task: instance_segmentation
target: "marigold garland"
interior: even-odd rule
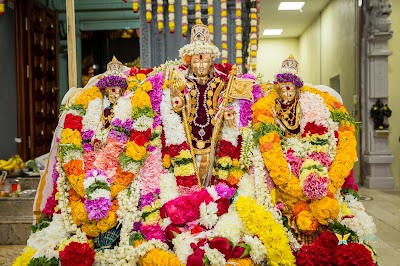
[[[258,41],[258,26],[257,9],[256,7],[252,7],[251,9],[250,7],[250,60],[249,58],[252,72],[256,72],[257,57]]]
[[[208,6],[208,13],[207,22],[210,34],[210,37],[212,43],[214,36],[214,28],[213,17],[214,13],[213,0],[207,0]]]
[[[235,206],[238,214],[246,228],[252,233],[258,236],[267,249],[267,258],[269,262],[272,262],[276,265],[295,265],[295,258],[291,251],[288,238],[282,225],[275,220],[273,215],[262,206],[258,205],[257,201],[249,197],[239,196]]]
[[[132,0],[132,8],[134,13],[137,13],[139,9],[139,0]]]
[[[240,66],[242,65],[242,30],[243,32],[242,23],[242,1],[240,0],[236,0],[235,5],[235,18],[236,30],[235,28],[236,34],[236,42],[235,46],[236,50],[236,64]]]
[[[188,27],[188,4],[187,0],[183,0],[181,1],[182,9],[182,35],[183,37],[187,37]]]
[[[168,11],[169,25],[170,33],[174,33],[175,31],[175,21],[174,23],[175,18],[174,11],[175,13],[174,3],[175,5],[175,0],[168,0]]]
[[[24,250],[25,251],[22,251],[20,256],[13,262],[12,266],[27,266],[36,252],[36,249],[34,249],[28,246],[26,246]]]
[[[147,23],[151,23],[152,19],[152,1],[150,0],[146,0],[146,19]]]
[[[227,57],[228,59],[228,49],[227,36],[228,31],[227,18],[227,1],[225,0],[221,0],[221,50],[222,64],[224,64],[228,62]]]
[[[195,0],[195,18],[196,22],[199,21],[201,21],[201,0]]]
[[[5,13],[5,9],[4,0],[0,0],[0,15],[3,15]]]
[[[139,262],[139,265],[146,266],[155,266],[159,265],[168,266],[181,266],[183,265],[180,261],[176,255],[168,251],[159,249],[158,248],[154,248],[141,258]]]
[[[159,33],[163,32],[164,26],[164,17],[163,13],[164,11],[163,4],[163,0],[157,0],[157,26]]]

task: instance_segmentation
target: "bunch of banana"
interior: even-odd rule
[[[0,160],[0,170],[9,171],[14,171],[20,169],[24,169],[26,168],[25,164],[19,155],[15,155],[13,156],[7,160]]]

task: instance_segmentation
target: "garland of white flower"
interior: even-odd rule
[[[208,8],[208,14],[207,21],[208,27],[210,34],[210,38],[211,42],[213,42],[214,36],[214,32],[213,17],[214,13],[213,0],[207,0]]]
[[[256,188],[255,193],[255,198],[258,204],[265,207],[269,212],[271,212],[277,222],[281,224],[283,227],[289,240],[289,243],[292,249],[295,251],[299,250],[302,247],[295,237],[292,232],[283,225],[282,214],[278,212],[273,203],[272,204],[272,199],[265,182],[265,178],[268,174],[265,168],[261,152],[257,147],[252,148],[253,159],[252,161],[254,169],[254,183]]]
[[[195,0],[195,17],[196,23],[201,20],[201,0]]]
[[[251,123],[246,127],[242,128],[241,132],[242,138],[242,144],[240,158],[240,164],[242,168],[244,168],[248,169],[250,166],[252,158],[252,150],[254,146],[254,141],[251,128]]]
[[[227,57],[228,59],[228,48],[227,39],[228,33],[227,35],[228,30],[227,21],[227,0],[221,0],[221,50],[222,64],[224,64],[228,62]]]
[[[174,23],[175,17],[174,12],[175,12],[174,8],[175,0],[168,0],[168,11],[169,25],[170,33],[174,33],[175,31],[175,21]]]
[[[152,0],[146,0],[146,19],[147,23],[151,23],[152,19]]]
[[[188,27],[188,2],[187,0],[183,0],[181,1],[182,9],[182,35],[183,37],[187,37]]]
[[[240,0],[236,0],[235,3],[235,14],[236,34],[236,42],[235,46],[236,50],[236,65],[241,66],[243,61],[242,60],[242,12],[242,1]]]
[[[226,260],[224,255],[216,249],[211,249],[207,243],[204,247],[205,255],[208,259],[210,261],[210,265],[213,266],[222,266],[226,265]]]
[[[257,60],[258,39],[257,26],[258,28],[257,8],[253,7],[251,8],[250,9],[250,27],[251,25],[250,32],[250,63],[252,72],[254,73],[256,72]]]
[[[163,4],[163,0],[157,0],[157,26],[159,33],[163,32],[164,25]]]

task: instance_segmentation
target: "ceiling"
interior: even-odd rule
[[[299,37],[315,19],[330,1],[331,0],[281,0],[261,0],[260,21],[260,38],[280,38]],[[290,2],[305,1],[302,12],[298,10],[292,11],[279,11],[278,7],[281,1]],[[263,36],[263,32],[265,28],[283,29],[283,33],[279,36]]]

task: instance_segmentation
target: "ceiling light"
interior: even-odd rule
[[[283,29],[266,29],[263,31],[263,35],[281,35],[283,31]]]
[[[305,3],[306,2],[281,2],[278,8],[278,10],[301,10]]]

